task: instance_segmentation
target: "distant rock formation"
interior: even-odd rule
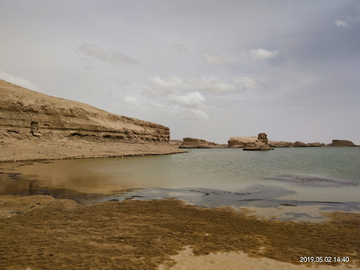
[[[290,142],[278,141],[269,141],[268,143],[270,147],[280,148],[293,147],[294,147],[294,143]]]
[[[228,148],[243,148],[245,147],[247,143],[251,142],[255,142],[259,139],[257,137],[253,136],[251,137],[231,137],[228,141]]]
[[[212,142],[209,142],[205,140],[195,138],[185,137],[187,138],[183,138],[183,141],[179,148],[222,148],[227,146],[225,145],[223,145]]]
[[[330,144],[328,144],[328,146],[339,147],[356,147],[356,146],[352,141],[346,140],[332,140],[332,143]]]
[[[326,146],[324,143],[316,142],[312,143],[308,143],[307,146],[310,147],[321,147]]]
[[[1,147],[0,160],[12,160],[15,155],[18,160],[35,159],[48,159],[101,156],[118,156],[138,154],[156,154],[175,153],[180,151],[169,144],[170,134],[169,128],[161,125],[129,117],[112,114],[86,104],[46,95],[0,80],[0,131]]]
[[[296,141],[293,145],[295,147],[306,147],[309,146],[305,143],[300,141]]]
[[[265,133],[259,133],[258,135],[258,139],[254,142],[247,142],[243,150],[246,151],[265,151],[272,150],[272,148],[268,145],[268,141],[267,134]]]
[[[183,142],[182,140],[170,140],[169,143],[173,146],[178,148]]]

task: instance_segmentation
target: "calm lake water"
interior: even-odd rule
[[[24,178],[36,181],[38,189],[67,189],[85,193],[110,194],[112,199],[138,198],[142,197],[151,198],[174,197],[198,204],[206,204],[214,206],[235,204],[240,205],[261,205],[262,201],[267,200],[266,206],[276,201],[275,205],[292,203],[298,205],[298,201],[317,202],[356,202],[358,206],[351,206],[359,209],[360,193],[360,148],[347,148],[323,147],[321,148],[281,148],[266,152],[246,151],[239,149],[191,149],[189,153],[173,155],[98,159],[69,160],[45,162],[35,162],[8,164],[2,164],[0,170],[4,173],[11,173],[13,178]],[[13,186],[2,188],[4,195],[4,190],[15,193],[17,188]]]

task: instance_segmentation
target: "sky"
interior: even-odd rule
[[[255,0],[251,1],[209,0],[204,1],[192,0],[162,0],[156,1],[116,0],[0,0],[0,79],[5,80],[48,95],[65,98],[89,104],[115,114],[124,115],[169,126],[172,140],[193,137],[226,144],[230,137],[241,136],[255,136],[264,131],[270,140],[330,143],[334,139],[346,139],[360,145],[360,0]]]

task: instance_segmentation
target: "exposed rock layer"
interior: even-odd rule
[[[139,154],[157,154],[174,153],[179,151],[168,143],[170,138],[170,132],[169,128],[161,125],[129,117],[112,114],[86,104],[46,95],[0,80],[0,91],[1,95],[0,104],[0,121],[1,152],[0,159],[5,160],[20,159],[48,159],[98,156],[117,156]]]
[[[349,147],[353,147],[357,146],[352,142],[347,140],[333,140],[331,144],[319,143],[321,142],[305,143],[300,141],[292,142],[278,141],[268,140],[268,145],[271,147],[275,148],[296,147],[321,147],[330,146]],[[228,148],[244,148],[247,146],[251,147],[249,146],[255,147],[256,142],[259,141],[265,141],[264,139],[260,139],[254,136],[250,137],[231,137],[228,141]]]
[[[184,140],[183,141],[179,148],[217,148],[226,147],[226,145],[223,145],[212,142],[209,142],[205,140],[194,138],[187,137],[182,139]]]
[[[327,146],[331,146],[344,147],[353,147],[357,146],[352,142],[347,140],[332,140],[332,143]]]
[[[248,151],[265,151],[272,150],[270,146],[268,145],[268,141],[267,134],[265,133],[259,133],[258,136],[257,140],[254,142],[247,142],[243,150]]]

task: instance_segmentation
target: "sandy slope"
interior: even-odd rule
[[[37,159],[49,159],[103,157],[134,155],[163,154],[178,153],[182,151],[169,144],[170,134],[169,128],[158,124],[129,117],[112,114],[89,105],[69,100],[46,95],[0,80],[0,136],[1,144],[0,161],[7,161]]]

